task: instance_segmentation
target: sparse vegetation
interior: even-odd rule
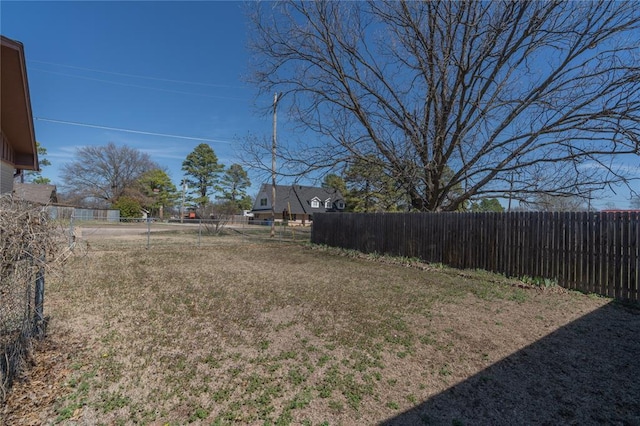
[[[537,277],[523,276],[521,279],[522,282],[526,284],[545,288],[549,288],[557,286],[557,281],[553,279],[547,278]]]
[[[64,424],[86,423],[229,424],[373,424],[407,410],[537,340],[541,333],[560,327],[609,301],[557,289],[550,293],[539,287],[521,288],[521,282],[486,273],[404,265],[415,260],[359,256],[334,249],[230,235],[211,237],[214,243],[197,248],[191,235],[163,233],[162,243],[145,250],[140,237],[108,240],[96,235],[85,254],[72,259],[64,274],[50,280],[47,309],[51,316],[51,336],[70,336],[82,342],[81,349],[69,357],[64,387],[54,405],[41,412],[46,419]]]

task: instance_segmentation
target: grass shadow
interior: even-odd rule
[[[406,411],[381,423],[385,426],[398,425],[524,425],[597,424],[640,425],[640,363],[637,358],[640,351],[640,309],[612,302],[593,312],[588,314],[483,370],[466,380]]]

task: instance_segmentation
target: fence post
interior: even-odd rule
[[[201,237],[202,223],[202,219],[199,219],[198,237],[198,246],[202,245],[201,244]]]
[[[69,239],[69,247],[72,249],[75,241],[74,234],[74,214],[73,211],[70,217]]]
[[[148,250],[150,246],[150,236],[151,218],[149,217],[147,217],[147,248],[146,246],[147,250]]]
[[[34,310],[34,335],[41,337],[44,333],[45,329],[44,310],[44,303],[45,271],[44,267],[46,260],[45,254],[40,256],[40,263],[36,274],[35,287]]]

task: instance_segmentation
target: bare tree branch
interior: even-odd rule
[[[321,169],[337,169],[374,155],[384,166],[386,175],[396,178],[416,210],[454,210],[470,199],[486,195],[524,198],[537,193],[571,197],[610,185],[629,182],[631,178],[612,161],[613,156],[638,154],[640,139],[640,10],[631,2],[438,2],[286,2],[255,5],[252,18],[255,30],[252,36],[254,80],[261,93],[284,92],[290,117],[297,121],[302,142],[279,153],[285,174],[295,175]],[[261,144],[253,144],[252,159],[260,159]]]

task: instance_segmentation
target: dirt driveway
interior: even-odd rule
[[[163,223],[155,222],[150,223],[152,224],[141,223],[95,224],[85,224],[75,227],[74,230],[78,237],[86,239],[98,239],[114,237],[145,235],[149,232],[153,233],[162,232],[193,230],[198,230],[198,224]]]

